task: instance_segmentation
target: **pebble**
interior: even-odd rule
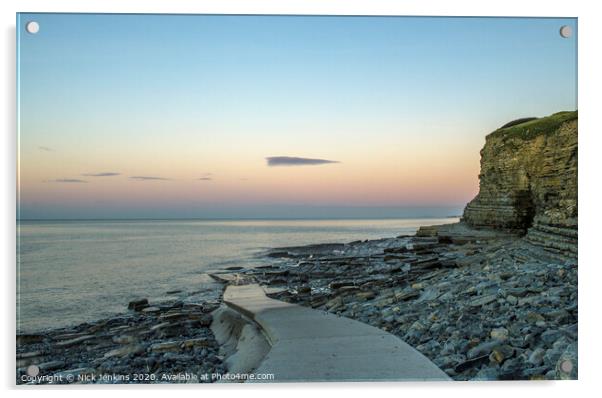
[[[43,351],[33,351],[29,352],[25,352],[18,354],[17,355],[17,359],[25,359],[38,357],[43,355],[42,352]]]
[[[508,345],[502,345],[495,347],[492,351],[490,355],[490,360],[495,363],[499,364],[503,363],[506,359],[510,358],[514,353],[514,348]]]
[[[545,354],[546,354],[546,350],[542,348],[536,348],[531,354],[528,359],[528,362],[532,364],[537,366],[543,363],[543,359]]]
[[[129,345],[114,349],[106,353],[103,357],[103,359],[114,357],[122,357],[133,354],[139,354],[145,351],[145,347],[142,345],[136,345],[132,344],[134,345]]]
[[[494,348],[499,345],[499,341],[488,341],[483,343],[482,343],[472,348],[467,352],[467,356],[469,359],[484,355],[489,355]]]
[[[557,341],[562,335],[561,331],[555,330],[545,330],[540,336],[540,337],[545,343],[550,344],[551,344]]]
[[[170,374],[187,373],[211,374],[225,372],[221,357],[217,356],[219,347],[209,327],[212,317],[208,312],[213,311],[221,304],[216,300],[199,303],[170,302],[145,312],[140,311],[140,306],[148,306],[148,299],[134,301],[129,307],[137,310],[107,319],[63,329],[51,330],[33,337],[24,334],[18,339],[16,364],[17,370],[17,384],[25,383],[19,376],[26,373],[29,364],[37,364],[40,376],[57,374],[63,377],[63,382],[72,383],[88,383],[99,382],[87,376],[95,374],[130,374],[139,373]],[[174,330],[174,336],[164,336],[166,330]],[[148,316],[150,312],[158,316]],[[121,380],[115,383],[129,382]]]
[[[89,340],[93,339],[96,337],[93,335],[84,335],[79,337],[78,337],[68,340],[61,341],[57,343],[56,344],[57,347],[67,347],[82,343]]]
[[[185,340],[181,343],[181,347],[183,348],[200,347],[208,347],[210,344],[210,340],[209,340],[205,338],[198,338],[194,339],[191,339]]]
[[[136,337],[129,335],[122,335],[118,336],[115,336],[112,338],[113,342],[120,344],[129,344],[133,343],[137,340]]]
[[[181,343],[178,341],[166,341],[168,342],[163,342],[154,344],[150,346],[150,351],[157,352],[178,351]]]
[[[495,328],[497,329],[493,329],[490,333],[491,338],[496,340],[503,341],[507,340],[509,333],[509,331],[505,328]]]
[[[65,366],[65,361],[59,360],[52,360],[54,361],[45,362],[37,365],[40,371],[47,371],[52,370],[59,369]]]
[[[577,308],[576,304],[577,268],[565,265],[565,260],[519,239],[499,238],[488,240],[455,238],[445,242],[430,241],[423,245],[417,237],[404,237],[397,239],[384,239],[357,242],[352,245],[345,245],[344,255],[322,250],[313,252],[310,245],[292,259],[283,258],[271,264],[270,270],[287,269],[286,284],[280,281],[284,291],[272,297],[349,317],[393,333],[422,352],[456,380],[487,379],[523,379],[560,377],[555,370],[556,364],[568,345],[577,339]],[[270,285],[273,277],[249,269],[246,275],[256,278],[261,284]],[[562,278],[556,278],[558,269],[563,269]],[[363,296],[365,291],[374,291],[374,295]],[[298,289],[309,284],[312,289]]]
[[[490,303],[496,300],[498,295],[494,294],[490,294],[492,295],[486,295],[482,297],[479,297],[473,300],[468,304],[471,306],[482,306]]]
[[[152,326],[149,330],[151,331],[155,331],[166,328],[172,326],[172,323],[170,322],[163,322]]]

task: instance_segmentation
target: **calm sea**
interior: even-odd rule
[[[204,220],[136,221],[22,221],[18,224],[17,317],[17,329],[21,332],[31,332],[105,318],[125,310],[128,302],[133,299],[146,297],[153,301],[180,299],[199,301],[217,298],[218,288],[205,273],[237,264],[247,267],[265,264],[259,255],[268,248],[330,242],[348,242],[361,239],[370,239],[414,233],[419,226],[455,222],[457,218],[431,219],[347,220],[274,220],[208,221]]]

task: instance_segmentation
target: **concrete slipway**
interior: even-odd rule
[[[269,350],[253,372],[274,374],[273,382],[330,381],[445,381],[450,379],[446,374],[427,358],[397,337],[380,329],[346,318],[269,298],[258,284],[237,286],[231,285],[225,290],[224,301],[227,306],[253,322],[265,337],[269,345]]]

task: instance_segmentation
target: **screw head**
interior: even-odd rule
[[[31,365],[27,367],[26,372],[28,376],[32,377],[36,377],[40,372],[40,370],[38,366],[36,365]]]
[[[565,25],[561,27],[559,32],[562,38],[568,38],[572,36],[572,27],[568,25]]]
[[[573,367],[572,361],[568,360],[563,360],[560,365],[560,369],[565,373],[569,373],[572,371]]]
[[[26,31],[31,34],[35,34],[38,33],[40,28],[39,23],[38,23],[34,21],[31,21],[26,24]]]

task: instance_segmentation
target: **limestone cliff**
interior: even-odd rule
[[[577,159],[578,115],[576,111],[558,113],[539,119],[520,119],[508,124],[488,135],[481,156],[480,189],[478,195],[465,207],[463,221],[475,228],[486,227],[514,231],[526,235],[526,239],[535,244],[571,255],[577,254]]]

